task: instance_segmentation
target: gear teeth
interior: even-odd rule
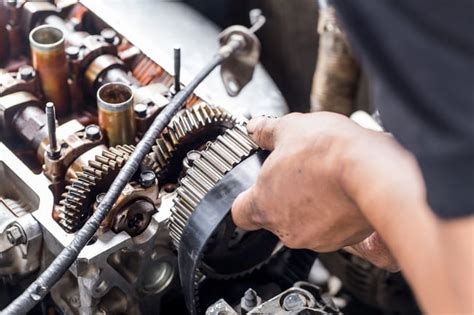
[[[179,248],[182,235],[187,222],[196,207],[204,197],[214,186],[221,179],[235,166],[258,149],[258,147],[249,136],[244,128],[238,128],[241,126],[237,125],[232,129],[228,129],[223,135],[218,136],[216,140],[210,143],[206,149],[202,151],[201,157],[194,162],[192,167],[187,170],[186,174],[180,181],[180,185],[176,191],[177,194],[173,201],[173,205],[171,209],[171,215],[168,224],[171,238],[175,247]]]
[[[202,103],[189,108],[185,109],[176,115],[170,123],[167,128],[160,136],[157,140],[148,159],[154,163],[153,169],[157,175],[158,179],[161,180],[166,177],[169,167],[176,155],[184,139],[195,132],[203,128],[210,127],[215,127],[230,128],[234,126],[236,122],[236,118],[225,110],[219,107],[215,107]]]
[[[94,203],[96,195],[101,192],[101,189],[110,185],[118,173],[135,149],[134,145],[120,145],[105,150],[93,160],[88,161],[88,165],[84,166],[81,171],[76,173],[76,177],[70,185],[66,186],[66,192],[62,194],[62,198],[59,203],[57,218],[60,225],[66,232],[71,233],[75,232],[81,227],[85,220],[90,214],[91,205]],[[151,168],[155,165],[147,156],[142,165],[147,168]]]

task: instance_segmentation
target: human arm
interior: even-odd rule
[[[434,215],[426,202],[425,185],[416,161],[412,155],[401,147],[391,136],[363,129],[343,116],[327,113],[294,114],[278,119],[256,119],[249,124],[248,129],[256,141],[264,148],[273,151],[265,162],[255,185],[236,200],[232,212],[235,223],[245,229],[265,228],[277,234],[287,246],[295,248],[307,248],[322,252],[331,251],[359,243],[376,230],[388,246],[404,272],[424,310],[431,313],[445,311],[472,312],[473,283],[464,279],[473,279],[473,219],[469,217],[452,221],[443,221]]]

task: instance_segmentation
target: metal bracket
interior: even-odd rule
[[[221,75],[227,94],[233,97],[237,96],[245,86],[253,77],[254,70],[259,61],[261,46],[260,42],[253,32],[246,27],[237,25],[225,29],[219,36],[219,41],[221,48],[221,53],[225,48],[225,47],[233,42],[239,43],[239,47],[236,52],[223,61],[221,68]]]

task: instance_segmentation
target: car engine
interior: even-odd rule
[[[180,2],[143,1],[136,15],[128,6],[138,7],[133,1],[115,2],[113,9],[107,1],[8,1],[0,3],[0,301],[3,308],[25,290],[33,307],[29,314],[330,314],[346,312],[348,303],[365,299],[341,287],[311,251],[285,249],[275,236],[265,231],[247,232],[235,227],[228,212],[235,197],[252,184],[267,153],[259,148],[247,133],[245,126],[248,117],[264,114],[278,116],[287,112],[286,102],[264,68],[258,64],[260,44],[255,33],[266,19],[258,10],[251,11],[249,27],[231,26],[223,32]],[[119,177],[128,170],[157,121],[165,124],[120,190],[116,190],[116,199],[85,246],[75,253],[75,258],[64,274],[51,275],[55,280],[49,292],[35,292],[26,290],[89,225]],[[358,280],[351,287],[369,287],[374,276],[367,266],[362,268],[368,275],[358,272],[352,257],[333,254],[320,260],[340,269],[347,262],[345,277]],[[217,51],[225,55],[214,66],[221,65],[220,73],[205,71],[202,84],[193,86],[193,79]],[[157,12],[160,28],[153,28],[154,18],[149,12]],[[175,112],[168,111],[172,104],[180,105]]]

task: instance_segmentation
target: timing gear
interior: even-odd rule
[[[119,145],[105,150],[93,160],[88,161],[88,165],[83,167],[81,172],[77,172],[75,177],[70,185],[66,186],[66,191],[62,196],[56,217],[57,222],[66,232],[71,233],[76,231],[80,228],[91,213],[92,206],[97,195],[107,189],[111,184],[135,148],[133,145]],[[148,158],[143,163],[144,167],[148,167],[152,164]]]
[[[177,114],[169,124],[167,128],[156,141],[156,145],[153,146],[153,152],[148,155],[154,163],[153,169],[161,182],[176,182],[181,170],[182,161],[188,151],[199,148],[208,141],[212,140],[229,128],[232,128],[236,122],[236,118],[224,109],[220,107],[216,107],[201,103],[190,108],[184,109]]]
[[[172,214],[169,221],[169,225],[170,235],[176,248],[179,248],[182,235],[186,224],[194,210],[200,201],[227,172],[258,149],[258,145],[248,136],[246,131],[241,125],[237,125],[232,129],[227,130],[224,134],[220,136],[203,151],[200,158],[193,162],[193,166],[187,171],[185,176],[180,181],[180,187],[176,190],[177,195],[174,200],[174,204],[171,210]]]
[[[152,152],[148,154],[143,164],[143,168],[152,169],[160,179],[167,178],[172,178],[176,179],[179,173],[181,162],[185,154],[191,149],[196,148],[219,135],[235,124],[236,118],[225,110],[218,107],[213,107],[204,103],[183,110],[175,116],[166,129],[157,140]],[[90,210],[95,200],[94,198],[106,187],[110,186],[119,171],[135,148],[133,145],[123,145],[110,148],[89,162],[76,176],[71,185],[67,186],[56,215],[57,222],[62,226],[65,231],[72,233],[78,230],[90,214]]]
[[[229,171],[217,182],[191,211],[192,215],[187,215],[188,219],[181,236],[181,240],[178,250],[178,257],[181,282],[187,307],[193,315],[198,313],[199,290],[201,282],[205,277],[223,279],[247,274],[261,266],[277,253],[281,246],[277,237],[268,231],[262,230],[244,233],[233,240],[234,232],[240,231],[232,222],[230,211],[233,202],[240,193],[247,189],[254,183],[262,162],[266,155],[265,151],[258,151],[248,157]],[[219,175],[218,168],[213,170]],[[171,216],[176,219],[176,213]],[[195,169],[194,165],[190,170]]]
[[[245,128],[241,125],[237,125],[208,144],[181,179],[174,198],[169,223],[170,236],[179,252],[180,269],[187,270],[187,275],[182,281],[189,310],[196,308],[200,280],[204,277],[220,279],[226,279],[247,274],[259,267],[275,254],[281,246],[275,236],[267,231],[246,232],[236,227],[229,214],[231,205],[237,194],[247,188],[253,182],[265,152],[258,150],[258,145],[249,137]]]

